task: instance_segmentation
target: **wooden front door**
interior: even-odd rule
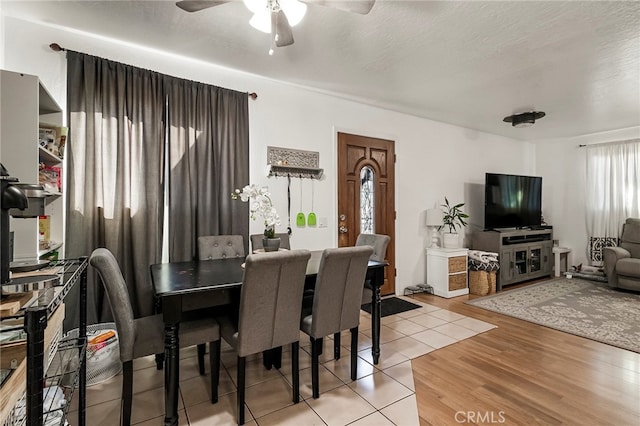
[[[359,233],[373,233],[389,235],[391,238],[385,258],[389,264],[385,271],[385,283],[381,290],[382,295],[395,293],[395,215],[394,174],[395,158],[393,141],[342,133],[338,133],[338,247],[354,246]]]

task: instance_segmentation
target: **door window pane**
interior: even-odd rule
[[[531,249],[530,254],[530,272],[536,272],[541,270],[541,249]]]
[[[360,233],[375,233],[375,215],[374,182],[374,172],[372,168],[368,166],[366,166],[361,169],[360,176],[360,222]]]

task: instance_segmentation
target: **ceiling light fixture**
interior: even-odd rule
[[[519,114],[512,115],[504,118],[503,121],[511,123],[513,127],[523,128],[524,127],[529,127],[533,125],[535,121],[545,116],[545,112],[537,111],[532,111]]]
[[[285,13],[290,26],[296,26],[304,17],[308,6],[298,0],[243,0],[244,4],[250,11],[254,13],[253,17],[249,21],[250,25],[262,32],[271,33],[271,13],[281,10]]]

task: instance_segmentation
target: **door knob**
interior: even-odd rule
[[[347,233],[348,231],[348,229],[343,225],[339,227],[339,232],[343,234]]]

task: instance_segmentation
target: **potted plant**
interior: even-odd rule
[[[466,220],[469,216],[463,212],[461,208],[464,206],[464,203],[460,203],[452,206],[445,196],[445,204],[440,205],[443,209],[443,224],[449,231],[443,233],[443,243],[445,248],[457,248],[458,246],[459,236],[457,232],[458,226],[461,229],[467,226]]]
[[[244,202],[248,202],[251,198],[253,201],[250,207],[250,218],[255,221],[258,215],[262,216],[265,228],[264,230],[263,247],[265,251],[278,251],[280,244],[280,238],[275,238],[275,226],[280,224],[280,219],[272,203],[269,192],[266,187],[261,187],[254,184],[245,186],[242,190],[236,189],[231,195],[233,200],[239,199]]]

